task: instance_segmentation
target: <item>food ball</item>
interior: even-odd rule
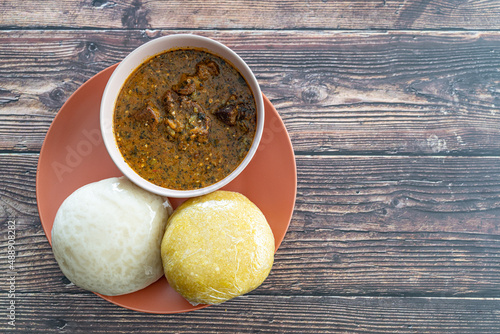
[[[65,276],[76,285],[84,289],[110,296],[126,294],[142,289],[159,279],[163,274],[160,250],[160,245],[171,208],[169,202],[140,188],[124,177],[107,179],[86,185],[76,190],[62,203],[56,215],[52,230],[52,245],[55,258]]]
[[[275,245],[272,231],[263,214],[258,207],[242,194],[226,191],[217,191],[210,194],[188,200],[178,207],[169,219],[161,247],[161,252],[165,275],[170,285],[193,305],[202,304],[218,304],[251,291],[261,285],[268,275],[273,264]]]

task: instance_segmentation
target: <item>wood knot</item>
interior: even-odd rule
[[[52,320],[48,320],[49,327],[59,329],[57,330],[61,330],[64,329],[67,325],[67,321],[66,321],[62,319],[50,319]]]
[[[64,103],[66,101],[68,90],[72,90],[71,84],[66,82],[50,91],[44,93],[39,96],[39,100],[47,107],[51,109],[59,109]]]
[[[137,0],[132,3],[132,7],[126,8],[122,17],[122,25],[127,28],[145,28],[149,27],[149,11],[143,8],[142,7],[142,2],[139,0]]]
[[[57,101],[61,101],[64,97],[64,90],[58,87],[58,88],[53,89],[49,94],[49,97],[53,100]]]
[[[391,201],[391,205],[396,208],[400,209],[406,206],[407,202],[407,198],[399,197],[401,198],[395,198]]]
[[[80,44],[80,49],[82,50],[78,53],[78,57],[79,61],[85,62],[85,63],[93,61],[95,57],[95,55],[98,50],[98,46],[96,43],[92,42],[88,42]]]
[[[304,102],[311,104],[319,102],[321,99],[321,90],[316,86],[311,86],[302,91],[301,97]]]
[[[87,48],[90,52],[94,52],[97,51],[98,48],[97,44],[93,43],[94,42],[90,42],[87,44]]]

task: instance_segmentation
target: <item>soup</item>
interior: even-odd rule
[[[141,177],[159,186],[179,190],[191,190],[214,184],[229,175],[242,161],[250,149],[256,130],[256,104],[250,88],[244,78],[232,65],[216,55],[197,49],[177,49],[157,55],[144,62],[127,80],[121,90],[116,103],[114,117],[114,132],[117,144],[125,161]]]

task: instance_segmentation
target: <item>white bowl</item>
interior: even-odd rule
[[[256,78],[245,62],[233,51],[219,42],[200,36],[188,34],[178,34],[158,38],[144,44],[133,51],[116,67],[107,84],[103,94],[100,110],[100,123],[104,144],[112,159],[122,173],[139,186],[153,193],[168,197],[178,197],[182,198],[198,196],[212,192],[226,185],[239,175],[249,163],[257,150],[262,135],[264,124],[264,106],[262,94]],[[257,119],[256,132],[250,149],[246,156],[237,168],[226,177],[218,182],[202,188],[191,190],[178,190],[161,187],[142,178],[126,163],[117,145],[113,129],[113,118],[116,100],[123,85],[132,72],[148,59],[171,49],[190,48],[202,49],[223,58],[234,66],[246,80],[253,94],[256,104]]]

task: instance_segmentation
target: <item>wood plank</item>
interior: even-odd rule
[[[427,232],[432,232],[432,223],[441,223],[445,217],[451,228],[461,228],[462,233],[471,229],[480,233],[498,233],[498,227],[490,226],[488,230],[475,229],[489,227],[480,225],[477,219],[468,225],[464,225],[463,218],[472,219],[471,215],[478,214],[485,218],[491,219],[499,207],[500,179],[500,168],[499,157],[415,157],[335,156],[297,156],[298,172],[298,192],[295,212],[301,212],[305,218],[314,218],[319,221],[322,214],[340,218],[334,223],[339,223],[351,215],[359,217],[361,221],[365,219],[364,215],[374,215],[380,219],[371,218],[378,223],[387,222],[387,216],[397,223],[397,230],[401,231],[401,218],[409,219],[419,214],[423,221],[430,219],[428,227],[422,226]],[[7,217],[37,217],[35,190],[36,167],[38,160],[38,154],[0,154],[0,178],[2,197],[0,216]],[[384,231],[388,228],[395,232],[396,227],[385,224]],[[414,225],[409,224],[407,227],[410,232]],[[445,216],[453,213],[456,218]],[[402,214],[410,209],[407,216]]]
[[[448,297],[500,297],[500,280],[498,276],[500,254],[498,237],[475,233],[441,232],[379,232],[347,231],[333,227],[311,228],[296,232],[300,223],[294,218],[292,226],[276,255],[275,262],[270,275],[262,285],[249,295],[310,296],[414,296],[429,297],[433,296]],[[16,290],[22,293],[34,292],[79,294],[83,291],[66,279],[55,261],[50,247],[38,220],[20,218],[16,220]],[[10,276],[5,269],[0,276],[5,282]],[[6,242],[0,246],[1,252],[6,252]],[[0,233],[5,241],[7,236],[5,230]],[[1,221],[2,225],[7,225],[7,219]],[[6,268],[6,263],[0,266]]]
[[[356,298],[295,296],[291,297],[275,296],[248,296],[240,297],[217,306],[212,306],[196,311],[182,314],[162,315],[140,313],[115,306],[90,293],[74,295],[41,293],[16,294],[16,332],[30,332],[34,328],[43,333],[164,333],[165,331],[179,333],[372,333],[485,333],[498,333],[500,329],[500,319],[498,313],[500,303],[499,299],[387,298],[354,297]],[[6,331],[10,329],[6,319],[0,323],[0,330]],[[10,301],[1,293],[0,300],[4,306]]]
[[[500,228],[498,222],[500,211],[500,157],[398,157],[350,156],[297,156],[298,176],[298,197],[290,227],[277,254],[274,267],[268,279],[255,293],[266,295],[294,295],[451,296],[500,297]],[[53,292],[78,293],[78,289],[65,279],[57,266],[37,216],[34,195],[35,168],[37,156],[33,154],[0,154],[1,211],[0,222],[4,227],[8,220],[16,220],[18,256],[16,264],[18,272],[17,287],[21,292]],[[0,253],[6,252],[7,243],[0,245]],[[0,234],[0,238],[6,240],[6,228]],[[2,280],[7,271],[0,273]]]
[[[255,72],[264,93],[271,99],[283,118],[298,153],[345,154],[412,154],[497,155],[500,150],[500,71],[500,33],[437,33],[295,32],[211,32],[201,33],[221,41],[237,51]],[[0,32],[0,151],[37,151],[53,118],[66,99],[84,82],[99,71],[119,61],[131,50],[152,38],[172,33],[172,31],[159,31],[151,35],[135,31],[115,32],[75,31],[39,31]]]
[[[187,29],[370,29],[485,29],[499,28],[500,23],[500,4],[493,0],[450,1],[446,0],[423,1],[413,0],[406,1],[400,0],[342,1],[315,0],[301,1],[297,0],[283,1],[253,1],[237,0],[177,1],[107,0],[64,1],[49,0],[38,6],[33,6],[32,2],[20,2],[12,0],[5,0],[0,3],[0,12],[3,16],[0,22],[0,28],[22,27],[27,28],[68,28],[169,29],[181,27]]]

